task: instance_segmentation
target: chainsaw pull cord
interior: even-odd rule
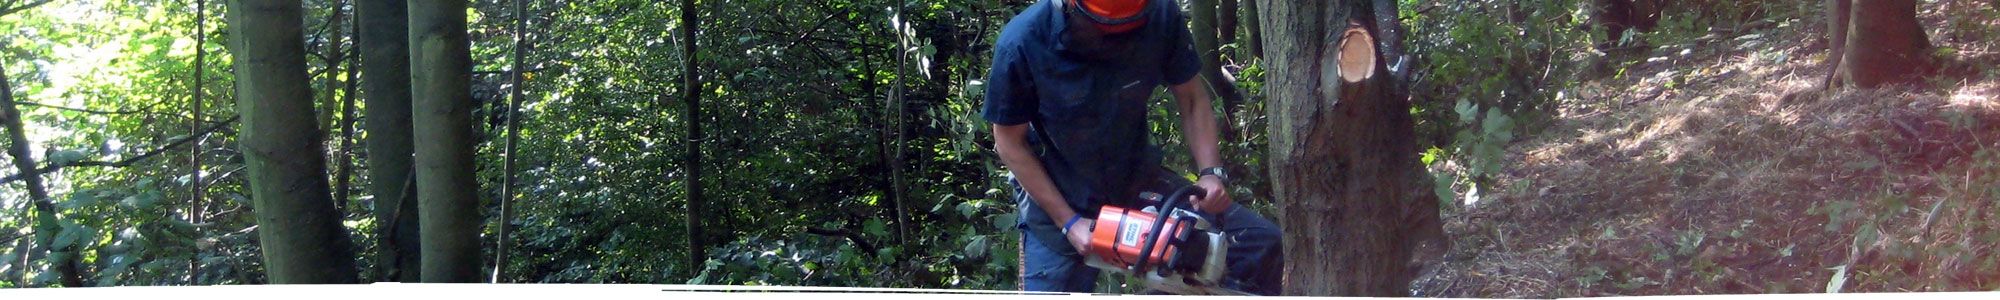
[[[1134,267],[1134,273],[1147,270],[1147,265],[1152,251],[1155,247],[1167,221],[1172,215],[1172,211],[1181,199],[1192,196],[1201,197],[1207,193],[1204,189],[1196,185],[1189,185],[1176,190],[1162,202],[1157,216],[1153,222],[1151,231],[1147,231],[1145,242],[1141,244],[1139,255]]]

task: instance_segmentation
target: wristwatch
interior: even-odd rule
[[[1212,175],[1217,177],[1219,179],[1225,184],[1229,183],[1230,177],[1226,173],[1223,167],[1211,167],[1202,169],[1198,172],[1198,176],[1208,176]]]

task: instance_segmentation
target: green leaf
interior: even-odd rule
[[[1865,247],[1875,241],[1878,234],[1875,222],[1866,222],[1860,227],[1855,234],[1855,238],[1853,241],[1853,246],[1857,248]]]
[[[1835,274],[1829,280],[1825,290],[1826,293],[1839,293],[1847,280],[1847,274],[1849,267],[1848,265],[1841,265],[1830,269],[1835,271]]]
[[[964,250],[968,258],[978,259],[986,256],[988,248],[988,236],[980,235],[982,236],[974,236],[966,245]]]
[[[97,203],[99,199],[93,190],[84,190],[71,193],[67,199],[57,203],[59,209],[67,210],[90,206]]]
[[[254,207],[254,202],[248,197],[243,194],[239,193],[228,193],[228,199],[237,204]]]
[[[1687,231],[1680,234],[1676,242],[1677,246],[1676,254],[1684,256],[1694,254],[1694,251],[1699,248],[1706,236],[1706,232],[1692,231]]]
[[[962,202],[956,207],[961,215],[966,218],[971,218],[977,211],[977,207],[968,201],[969,202]]]
[[[126,197],[119,203],[122,205],[131,208],[143,210],[150,209],[160,202],[163,196],[158,190],[151,189]]]
[[[1018,215],[1015,213],[1004,213],[995,215],[989,217],[993,226],[1001,232],[1011,232],[1016,229]]]
[[[877,250],[877,259],[882,261],[886,263],[893,257],[895,257],[899,250],[897,247],[884,247]]]
[[[56,274],[59,273],[52,270],[40,272],[33,278],[33,285],[40,285],[45,286],[50,284],[56,281]],[[52,254],[51,258],[55,257]]]
[[[72,150],[61,150],[50,154],[48,158],[50,165],[61,165],[68,164],[83,160],[86,156],[83,152]]]
[[[1467,124],[1473,123],[1475,120],[1477,111],[1475,106],[1466,99],[1460,98],[1454,108],[1454,112],[1459,116],[1460,123]]]
[[[63,220],[62,228],[53,241],[50,246],[55,249],[62,249],[74,245],[83,238],[83,231],[81,226]]]
[[[1450,185],[1456,180],[1453,175],[1446,173],[1432,173],[1434,181],[1433,189],[1439,199],[1441,205],[1453,205],[1456,201],[1456,196]]]
[[[1440,160],[1443,155],[1443,149],[1436,147],[1432,147],[1422,153],[1421,158],[1424,165],[1429,166],[1435,164],[1436,161]]]
[[[868,219],[863,226],[863,233],[870,235],[886,235],[886,225],[879,219]]]
[[[0,269],[5,269],[12,270],[16,267],[12,264],[17,261],[19,254],[18,252],[9,251],[5,253],[0,253]]]
[[[710,278],[709,280],[710,272],[704,271],[697,276],[687,281],[686,284],[693,285],[704,285],[709,284]]]
[[[98,286],[116,286],[121,275],[127,270],[134,260],[124,255],[116,255],[111,257],[110,264],[97,274],[98,278]]]
[[[1482,123],[1481,128],[1488,136],[1492,136],[1505,133],[1511,130],[1512,120],[1498,108],[1496,107],[1486,109],[1485,117]]]

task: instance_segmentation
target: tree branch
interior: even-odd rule
[[[18,5],[0,11],[0,16],[4,16],[23,11],[53,2],[53,0],[43,0],[41,1]]]
[[[500,75],[511,74],[512,70],[476,70],[471,73],[474,75]],[[527,69],[521,70],[524,72],[540,72],[544,71],[547,67],[536,67],[538,68]]]
[[[832,20],[836,17],[846,15],[851,8],[844,8],[838,12],[827,14],[829,16],[815,23],[812,28],[805,31],[785,47],[786,50],[789,50],[812,37],[813,34],[821,30],[826,23]],[[782,18],[774,18],[774,20],[782,20]]]
[[[104,111],[70,107],[30,102],[16,102],[16,104],[27,106],[31,106],[49,108],[55,109],[88,113],[95,114],[132,114],[147,113],[150,111],[142,110],[118,111]]]
[[[67,167],[125,167],[137,162],[144,160],[189,143],[208,134],[224,128],[240,119],[240,115],[221,122],[204,129],[200,132],[169,143],[163,147],[148,151],[139,155],[115,161],[80,161],[52,164],[38,169],[33,173],[40,174],[47,174]],[[24,178],[21,174],[15,174],[0,178],[0,184],[10,183]]]

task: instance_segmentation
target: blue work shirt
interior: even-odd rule
[[[1138,196],[1123,194],[1136,182],[1160,169],[1162,155],[1158,146],[1152,143],[1147,118],[1152,94],[1161,86],[1188,82],[1197,76],[1201,63],[1194,50],[1186,22],[1174,0],[1152,0],[1145,12],[1147,24],[1128,32],[1131,45],[1123,51],[1099,51],[1069,39],[1067,17],[1059,0],[1042,0],[1014,17],[1003,29],[995,46],[982,113],[986,120],[997,125],[1030,124],[1029,145],[1071,208],[1086,217],[1093,217],[1104,202],[1122,203]],[[1049,218],[1030,201],[1023,208],[1023,223]]]

